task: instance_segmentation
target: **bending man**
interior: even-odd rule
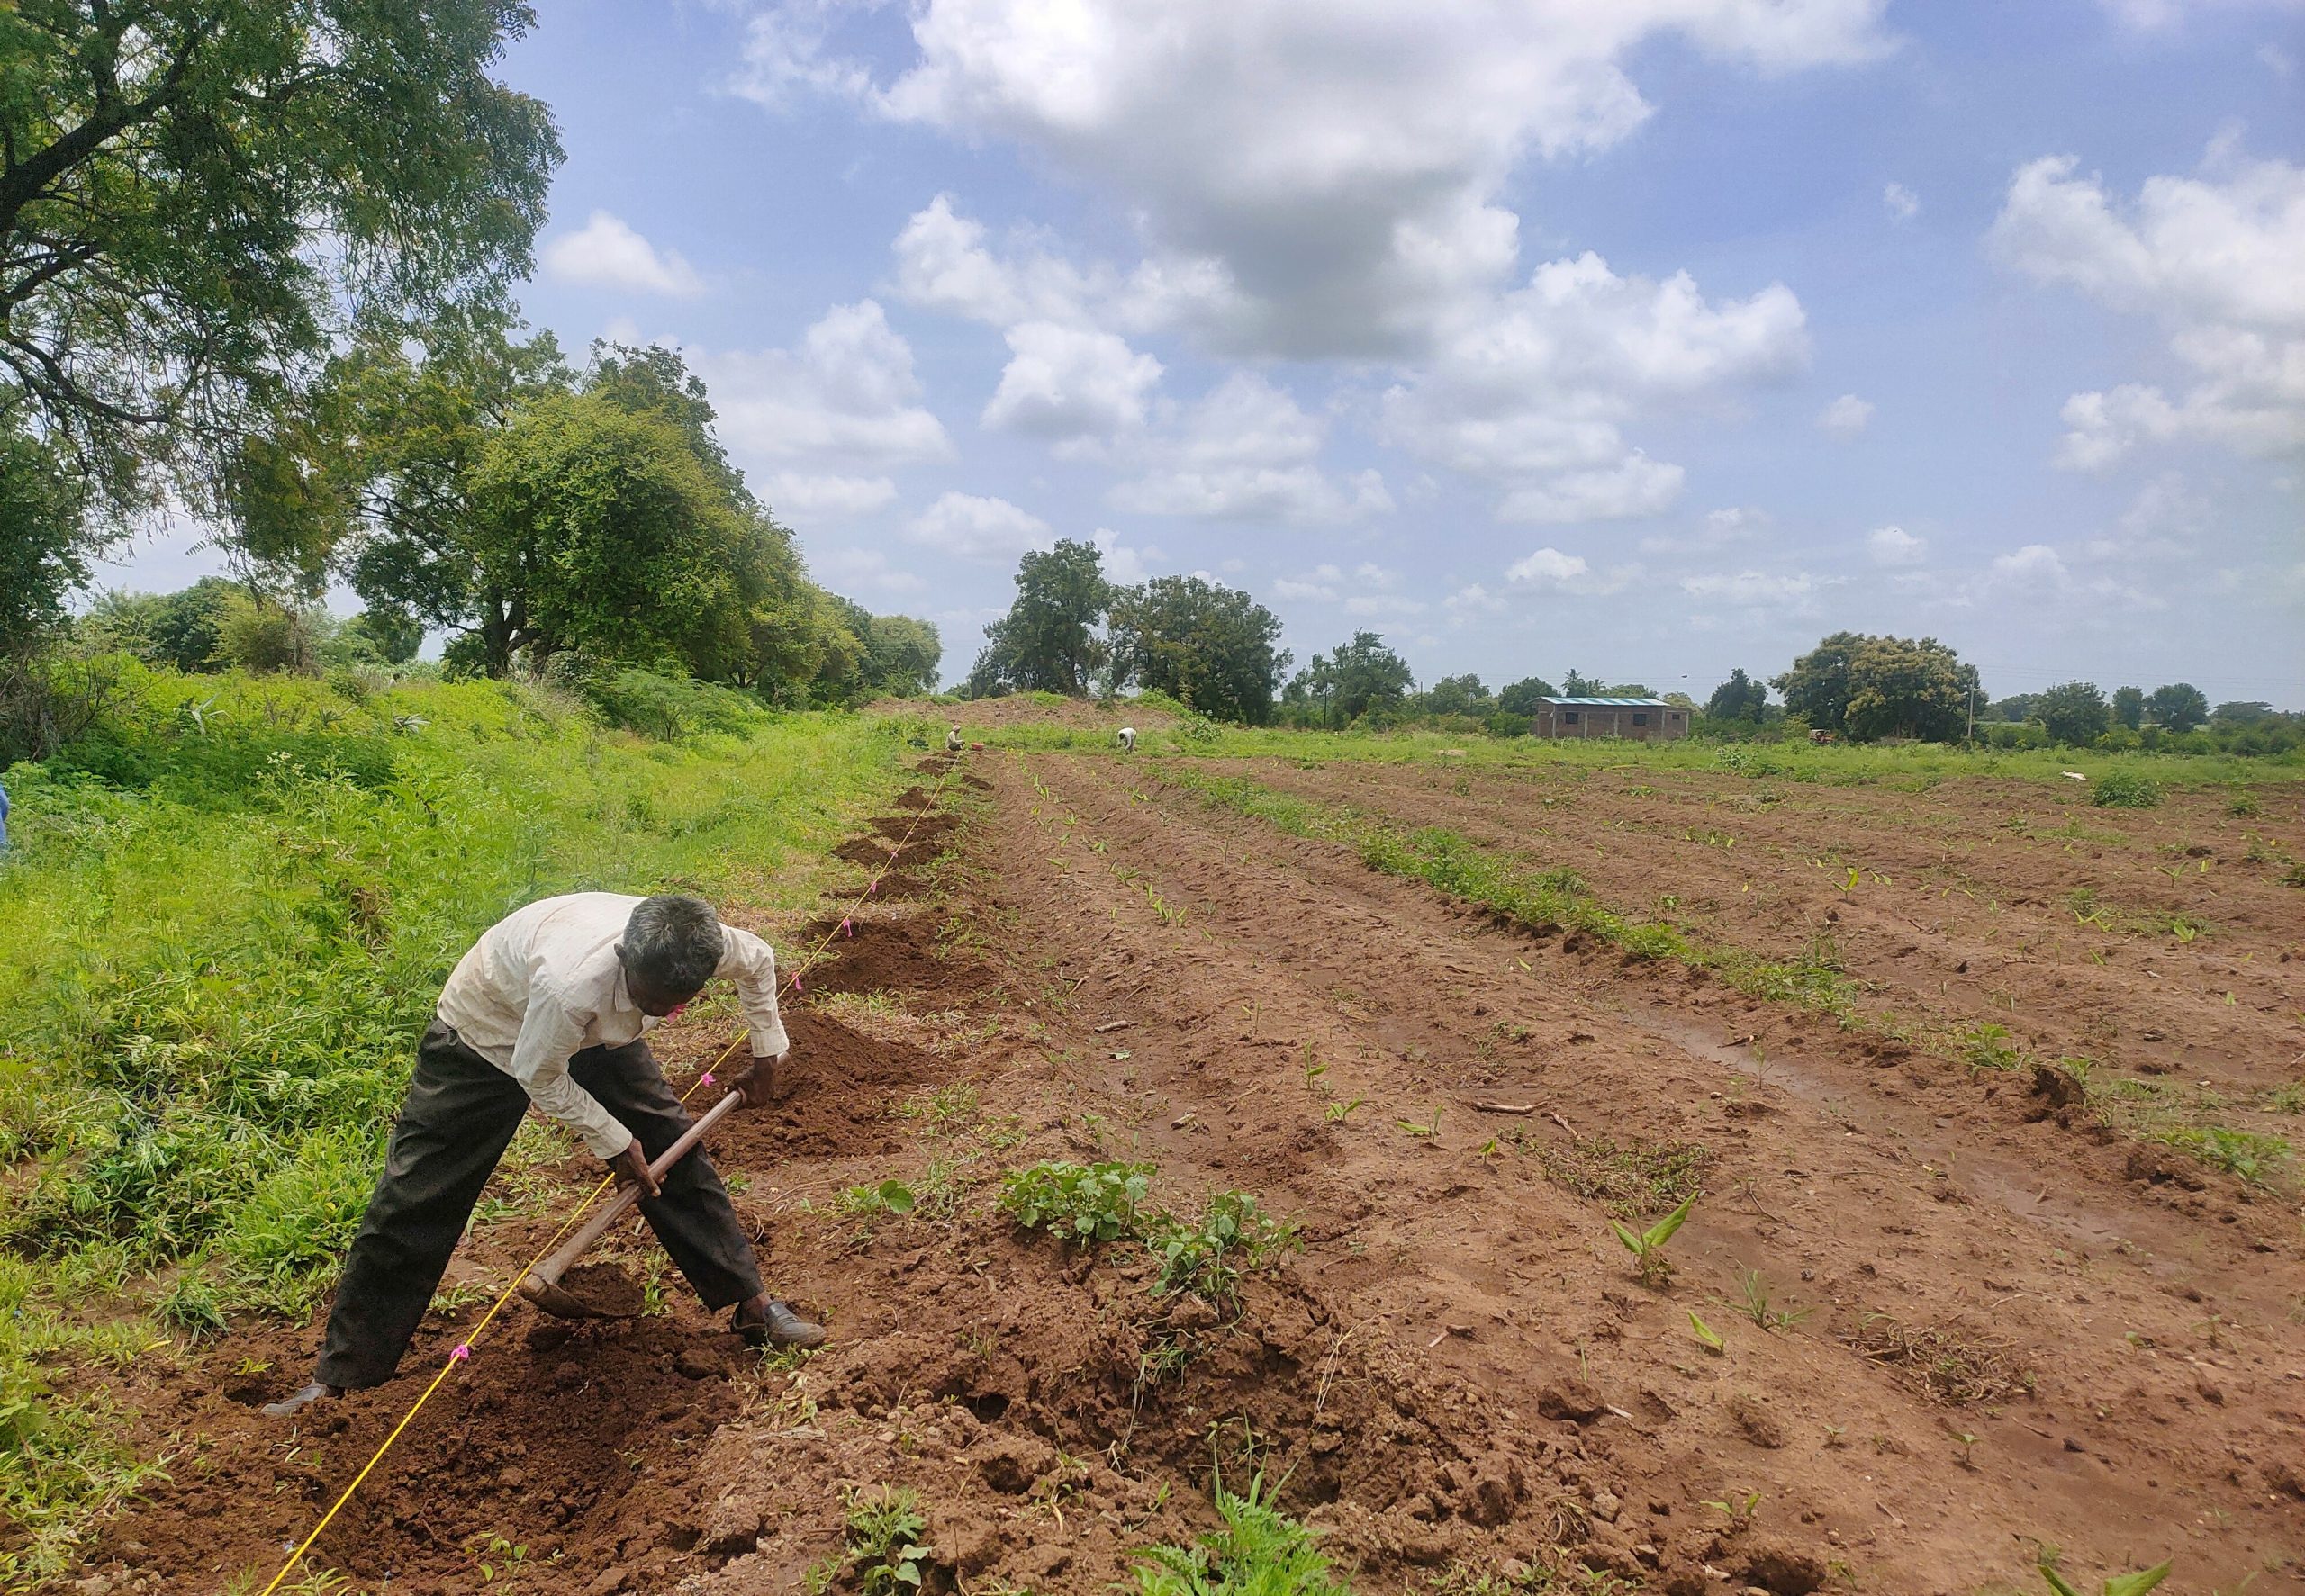
[[[583,893],[543,899],[519,910],[486,933],[455,968],[424,1038],[383,1170],[342,1275],[312,1383],[265,1411],[285,1418],[313,1400],[389,1380],[420,1321],[478,1197],[530,1104],[573,1132],[619,1177],[642,1187],[641,1213],[709,1308],[734,1305],[732,1326],[752,1345],[817,1346],[826,1332],[769,1296],[726,1190],[701,1146],[654,1181],[647,1166],[692,1123],[664,1079],[643,1033],[685,1006],[716,976],[735,981],[750,1028],[752,1063],[728,1082],[751,1106],[766,1095],[773,1065],[790,1048],[778,1010],[774,955],[758,936],[720,924],[710,906],[692,897]]]

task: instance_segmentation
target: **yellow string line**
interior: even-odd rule
[[[387,1453],[458,1364],[470,1360],[472,1348],[517,1289],[519,1282],[545,1259],[616,1177],[606,1176],[573,1210],[540,1251],[519,1271],[435,1375],[325,1513],[259,1595],[272,1596]],[[956,757],[940,778],[929,805],[923,807],[840,923],[813,948],[790,978],[795,993],[801,993],[800,976],[818,960],[837,933],[869,899],[930,810],[959,762]],[[683,1105],[748,1038],[750,1027],[739,1032],[680,1096]]]

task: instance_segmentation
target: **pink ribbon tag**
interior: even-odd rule
[[[471,1349],[468,1344],[459,1344],[451,1351],[450,1357],[452,1362],[468,1361],[471,1356]]]
[[[796,971],[792,978],[793,990],[797,993],[803,992],[804,988],[800,973]]]
[[[715,1076],[709,1070],[701,1075],[699,1085],[708,1087],[715,1083]]]
[[[867,895],[871,896],[877,893],[879,879],[876,875],[868,884]]]
[[[853,937],[853,920],[849,917],[845,917],[840,924],[839,929],[845,936]]]

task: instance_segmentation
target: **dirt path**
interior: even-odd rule
[[[1106,1590],[1138,1547],[1205,1528],[1211,1461],[1238,1487],[1261,1468],[1369,1592],[1411,1590],[1566,1546],[1588,1564],[1667,1591],[1966,1591],[2025,1576],[2037,1541],[2058,1545],[2076,1582],[2175,1556],[2174,1591],[2294,1589],[2305,1531],[2305,1330],[2284,1315],[2305,1283],[2292,1215],[2127,1179],[2120,1151],[2039,1122],[2017,1081],[1955,1090],[1818,1018],[1771,1010],[1706,980],[1496,929],[1329,846],[1284,839],[1110,759],[983,755],[923,842],[796,1009],[786,1096],[715,1141],[775,1288],[830,1316],[834,1344],[806,1360],[755,1361],[666,1275],[663,1313],[573,1332],[520,1315],[432,1404],[320,1551],[361,1589],[724,1595],[791,1589],[841,1546],[844,1492],[912,1489],[926,1507],[934,1589]],[[312,1330],[238,1333],[138,1395],[146,1431],[174,1448],[173,1482],[113,1526],[98,1563],[115,1591],[213,1591],[304,1530],[473,1318],[467,1307],[430,1321],[400,1380],[287,1434],[250,1411],[310,1357]],[[1082,1254],[1017,1231],[994,1211],[1000,1171],[1046,1158],[1152,1162],[1154,1199],[1180,1208],[1236,1189],[1303,1225],[1303,1255],[1245,1281],[1237,1312],[1154,1294],[1142,1250]],[[1692,1175],[1704,1189],[1661,1291],[1639,1285],[1606,1227],[1612,1191],[1645,1215]],[[480,1230],[465,1277],[489,1283],[550,1230],[542,1211]],[[843,1192],[895,1177],[920,1199],[908,1217],[844,1212]],[[1769,1332],[1738,1312],[1742,1264],[1797,1321]],[[597,1168],[580,1157],[537,1174],[548,1200]],[[882,859],[909,810],[844,854]],[[1721,1357],[1699,1347],[1691,1310],[1723,1339]],[[645,1275],[653,1249],[625,1237],[628,1267]]]

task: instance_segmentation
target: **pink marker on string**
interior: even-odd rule
[[[715,1083],[715,1075],[709,1070],[701,1075],[699,1085],[708,1087]]]
[[[854,933],[852,918],[845,916],[840,924],[839,929],[845,936],[853,937]]]
[[[452,1362],[468,1361],[472,1355],[470,1347],[467,1343],[458,1345],[451,1351],[450,1357]]]
[[[867,896],[876,895],[880,878],[876,875],[868,884]]]

